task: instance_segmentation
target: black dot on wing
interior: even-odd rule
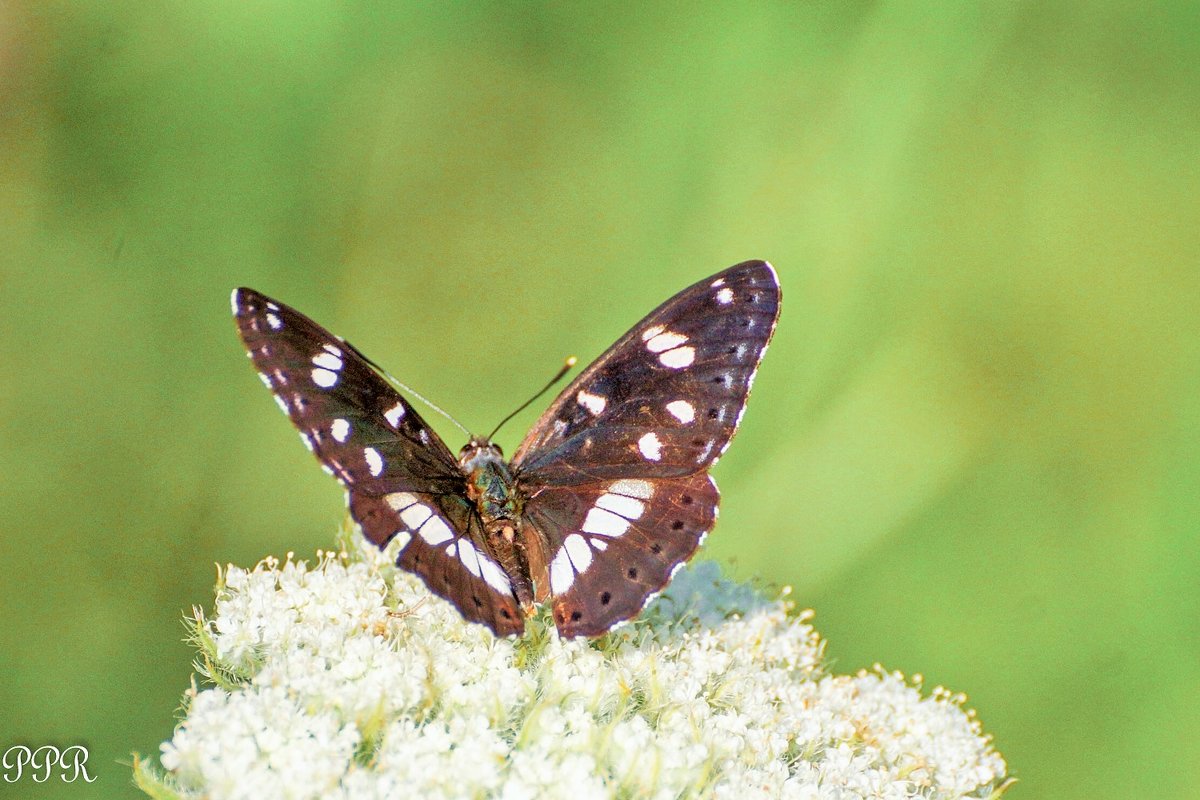
[[[506,619],[511,619],[512,617],[511,613],[505,608],[502,608],[500,611],[502,617]]]
[[[481,599],[477,596],[472,596],[472,599],[477,609],[478,608],[482,608],[482,603]]]
[[[638,576],[638,571],[636,567],[632,567],[628,569],[627,574],[628,578],[632,580],[636,580]]]
[[[715,408],[710,408],[707,413],[709,419],[715,420],[719,418],[720,414],[719,410]]]
[[[671,526],[672,530],[677,530],[675,531],[681,530],[684,526],[683,521],[679,520],[674,520]]]
[[[606,591],[601,593],[600,597],[600,601],[602,605],[608,605],[611,600],[611,593]]]
[[[581,612],[577,611],[572,611],[570,617],[572,622],[580,620],[582,616]]]
[[[656,554],[660,554],[663,550],[662,545],[656,542],[651,545],[651,551]]]
[[[694,500],[692,496],[686,493],[681,496],[681,501],[684,505],[688,505],[692,504]]]

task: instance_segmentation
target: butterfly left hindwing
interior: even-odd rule
[[[524,628],[524,616],[515,599],[512,584],[506,572],[484,549],[485,538],[479,526],[479,519],[465,499],[451,494],[437,495],[396,491],[381,497],[353,492],[349,499],[351,516],[360,525],[365,536],[382,549],[398,536],[403,539],[396,565],[417,575],[432,592],[451,601],[467,620],[487,625],[498,636],[520,634]]]

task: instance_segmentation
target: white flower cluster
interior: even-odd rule
[[[685,569],[639,619],[594,642],[560,640],[545,615],[531,621],[524,639],[498,639],[481,626],[465,623],[451,607],[371,549],[353,546],[350,553],[320,556],[317,565],[267,560],[250,570],[227,568],[211,621],[195,612],[199,668],[216,686],[189,693],[185,717],[160,753],[165,775],[140,761],[135,778],[153,796],[191,798],[572,798],[926,798],[991,798],[1003,791],[1006,766],[957,697],[938,689],[928,698],[900,675],[877,670],[848,677],[824,673],[821,642],[804,615],[792,614],[785,600],[767,601],[748,588],[722,580],[714,564]]]

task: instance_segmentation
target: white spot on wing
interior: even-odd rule
[[[405,549],[412,540],[412,535],[409,531],[401,529],[395,532],[389,544],[396,543],[394,546],[396,551],[401,551]]]
[[[511,583],[502,569],[493,561],[480,552],[478,558],[481,570],[481,576],[487,584],[501,594],[510,594],[512,590]]]
[[[582,532],[613,537],[622,536],[630,526],[629,520],[602,508],[593,507],[588,513],[581,528]]]
[[[592,414],[597,415],[604,411],[607,401],[603,396],[590,393],[584,390],[580,390],[577,394],[577,402]]]
[[[567,552],[571,562],[577,572],[582,573],[589,567],[592,561],[592,552],[586,540],[578,534],[572,534],[565,538],[563,547]]]
[[[676,400],[666,404],[666,410],[679,421],[684,424],[689,424],[695,419],[695,410],[693,405],[687,401],[683,400]]]
[[[645,506],[640,500],[619,494],[606,494],[601,495],[597,500],[596,506],[619,515],[630,520],[638,519],[644,511]]]
[[[654,326],[643,332],[642,337],[643,341],[648,341],[660,334],[665,330],[662,326]]]
[[[384,467],[384,463],[381,455],[375,448],[371,447],[364,448],[363,454],[368,466],[371,475],[377,477],[382,473]]]
[[[442,520],[440,516],[432,515],[421,527],[419,534],[426,542],[432,545],[436,545],[454,538],[453,533],[447,524]]]
[[[643,456],[648,460],[657,461],[661,459],[662,444],[655,433],[651,432],[642,436],[638,441],[638,447]]]
[[[392,509],[398,512],[408,508],[418,501],[413,494],[405,492],[395,492],[385,496],[385,500]],[[404,521],[411,527],[415,527],[406,520]]]
[[[711,283],[710,286],[714,288],[721,287],[725,285],[725,278],[719,278]]]
[[[323,350],[312,358],[312,363],[317,366],[334,371],[342,370],[343,362],[338,356],[331,353],[326,350]]]
[[[723,305],[729,305],[733,299],[733,292],[728,287],[722,288],[716,293],[716,298],[717,302]]]
[[[646,348],[652,352],[659,353],[676,348],[688,341],[688,337],[683,335],[668,331],[665,331],[654,336],[646,341]]]
[[[239,291],[241,290],[235,288],[231,293],[231,304],[232,312],[235,316],[239,315]]]
[[[258,371],[258,375],[263,384],[269,388],[273,388],[273,385],[269,377],[264,373]]]
[[[310,437],[304,432],[300,432],[299,435],[302,441],[306,447],[309,451],[313,451],[314,449],[313,443]]]
[[[403,404],[398,402],[396,405],[384,412],[384,416],[388,423],[394,428],[398,428],[401,420],[406,413]]]
[[[331,424],[331,433],[334,439],[340,443],[344,443],[348,438],[350,430],[350,425],[348,421],[342,418],[335,418]]]
[[[277,404],[284,413],[287,414],[288,410],[286,402],[277,394],[272,394]]]
[[[611,484],[607,490],[609,492],[647,500],[653,496],[654,492],[653,485],[648,481],[637,479],[621,479]]]
[[[341,349],[336,346],[329,343],[323,343],[322,347],[327,352],[340,359],[343,353]]]
[[[275,313],[267,313],[266,317],[268,324],[272,330],[278,330],[282,328],[283,324],[280,318]]]
[[[658,357],[661,364],[673,369],[680,369],[688,366],[692,364],[694,360],[695,354],[694,348],[690,346],[685,346],[673,349],[663,353]]]
[[[459,547],[458,558],[472,575],[477,577],[481,577],[481,569],[478,555],[476,550],[472,543],[466,539],[459,540]]]
[[[313,382],[318,386],[322,388],[330,388],[338,383],[338,373],[323,368],[317,367],[312,370],[311,375]]]
[[[415,503],[400,512],[400,517],[409,528],[415,530],[425,524],[425,520],[433,516],[433,510],[423,503]],[[407,497],[414,497],[410,493]],[[431,542],[433,546],[438,542]]]
[[[564,593],[570,588],[574,580],[575,574],[569,559],[569,556],[564,546],[551,562],[549,569],[551,591],[557,595]]]

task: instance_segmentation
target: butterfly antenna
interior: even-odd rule
[[[522,411],[544,394],[564,377],[567,373],[577,362],[576,356],[571,356],[566,359],[564,364],[551,380],[540,390],[532,397],[503,419],[487,437],[488,440],[492,440],[496,434],[505,424]]]
[[[470,438],[473,434],[469,430],[443,409],[436,405],[412,388],[398,379],[365,355],[350,343],[342,339],[341,343],[355,353],[389,381],[426,405],[430,409],[444,417],[457,427]]]

